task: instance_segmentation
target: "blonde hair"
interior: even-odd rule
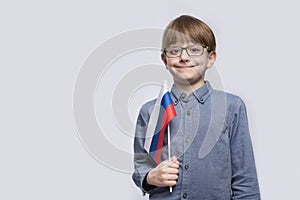
[[[216,47],[216,43],[214,34],[210,27],[202,21],[194,17],[187,15],[182,15],[170,22],[166,28],[163,35],[162,44],[162,49],[166,48],[180,40],[187,41],[195,42],[202,45],[208,46],[208,52],[215,51]]]

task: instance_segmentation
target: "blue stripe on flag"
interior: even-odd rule
[[[163,97],[161,103],[162,106],[166,109],[169,105],[173,103],[169,92],[166,92]]]

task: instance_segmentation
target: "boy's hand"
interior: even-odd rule
[[[178,178],[179,169],[178,171],[179,166],[179,162],[178,162],[176,157],[172,157],[171,160],[166,160],[162,162],[149,172],[146,178],[147,183],[151,185],[154,185],[159,187],[166,186],[172,186],[176,185],[176,182]]]

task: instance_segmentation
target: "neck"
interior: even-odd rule
[[[202,80],[197,82],[198,83],[192,84],[191,83],[185,84],[174,82],[175,87],[183,92],[188,95],[194,91],[201,87],[205,84],[205,82],[202,78]]]

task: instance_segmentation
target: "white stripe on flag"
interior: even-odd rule
[[[164,84],[163,84],[158,97],[156,101],[153,109],[150,116],[145,137],[145,141],[144,146],[145,150],[149,153],[152,139],[154,134],[155,134],[155,131],[160,112],[161,106],[161,102],[163,97],[166,92],[168,92],[167,87],[167,82],[165,79]]]

